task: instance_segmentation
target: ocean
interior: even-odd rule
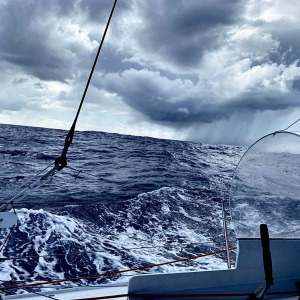
[[[220,199],[225,199],[227,204],[226,211],[229,227],[230,246],[234,247],[236,242],[228,208],[228,192],[233,171],[246,148],[237,146],[215,145],[132,136],[109,133],[84,131],[76,133],[68,154],[68,166],[45,185],[29,193],[22,201],[14,204],[18,218],[18,224],[1,251],[0,272],[1,286],[8,286],[36,282],[79,277],[135,268],[186,258],[225,249],[221,203]],[[1,201],[10,192],[20,187],[25,180],[32,177],[51,163],[60,155],[67,131],[61,130],[8,125],[0,125]],[[78,285],[82,286],[127,281],[135,274],[179,272],[227,268],[226,254],[221,254],[153,268],[91,279],[60,283],[59,287]],[[41,288],[21,288],[6,292],[9,294],[30,292]],[[0,236],[2,245],[8,233],[8,229],[1,229]],[[231,259],[234,263],[234,252]]]

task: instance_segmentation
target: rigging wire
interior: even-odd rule
[[[282,130],[278,130],[281,131],[285,131],[291,127],[299,121],[300,119],[297,120],[290,125],[286,128]]]
[[[1,253],[4,247],[13,231],[15,227],[15,225],[13,225],[11,229],[10,227],[10,231],[7,236],[1,247],[0,252]]]
[[[61,170],[67,166],[67,153],[70,146],[73,140],[76,124],[91,80],[99,55],[106,35],[107,30],[115,8],[117,0],[115,0],[109,19],[96,56],[91,72],[82,97],[81,101],[74,120],[69,132],[65,139],[65,144],[61,156],[56,159],[55,162],[54,167],[50,170],[44,175],[28,185],[25,183],[21,186],[26,188],[16,194],[13,198],[9,200],[12,204],[15,200],[20,201],[26,197],[26,193],[31,189],[39,188],[40,187],[51,180],[56,173]],[[143,267],[133,269],[129,270],[124,270],[116,272],[112,272],[105,274],[100,274],[88,276],[78,278],[59,280],[53,281],[50,283],[57,283],[66,281],[70,281],[79,280],[87,278],[93,278],[112,274],[116,274],[126,272],[145,269],[154,267],[173,263],[180,262],[201,257],[221,253],[226,251],[224,250],[216,252],[195,257],[192,258],[182,259],[176,261],[164,263]],[[35,283],[37,284],[22,285],[15,287],[8,287],[0,288],[0,290],[4,290],[8,289],[30,287],[46,284],[48,283]],[[149,247],[131,248],[134,249],[153,248],[164,247],[162,246],[157,246],[155,247]],[[34,292],[37,294],[51,299],[56,299],[50,296],[47,296]],[[87,173],[86,174],[96,177],[98,177]],[[48,169],[52,164],[44,170],[44,171]],[[78,176],[82,171],[79,171]],[[27,181],[32,181],[32,177],[31,179]],[[51,255],[45,255],[46,257]],[[35,178],[38,176],[36,174]],[[3,249],[3,245],[1,250]],[[232,248],[231,250],[236,248]]]
[[[32,189],[36,189],[44,184],[49,181],[48,179],[55,175],[57,167],[55,165],[51,170],[47,171],[52,165],[53,167],[53,163],[52,163],[31,178],[28,179],[18,187],[5,195],[2,197],[1,202],[2,206],[0,207],[0,211],[2,211],[6,210],[7,206],[13,202],[20,201],[26,197],[28,191]],[[41,174],[46,173],[43,175]],[[11,197],[12,195],[12,198],[8,198]],[[42,175],[42,177],[39,176]]]
[[[59,170],[60,170],[67,166],[67,155],[68,149],[70,146],[73,140],[76,124],[87,92],[95,67],[97,63],[98,58],[103,45],[106,34],[112,17],[115,7],[117,3],[117,0],[115,0],[109,17],[106,25],[105,30],[96,55],[90,74],[79,106],[74,120],[72,125],[65,139],[65,142],[63,150],[61,156],[59,157],[55,160],[55,165],[59,166]]]
[[[84,92],[74,120],[72,125],[66,137],[64,147],[61,156],[55,159],[54,165],[47,173],[46,171],[54,164],[50,165],[36,175],[24,182],[22,185],[5,196],[2,200],[3,202],[8,197],[16,193],[12,198],[8,200],[6,204],[3,204],[0,208],[0,212],[6,209],[5,205],[12,201],[20,201],[26,197],[28,191],[34,189],[38,189],[43,185],[48,182],[60,171],[67,166],[67,156],[68,149],[72,142],[74,134],[77,121],[91,80],[104,40],[112,17],[117,1],[115,0],[103,35],[91,70]],[[42,172],[46,172],[44,176]]]
[[[60,283],[65,282],[69,282],[78,281],[84,279],[93,279],[101,277],[110,276],[112,275],[141,270],[152,268],[160,266],[172,264],[200,258],[204,257],[223,253],[227,251],[226,249],[224,250],[220,250],[218,251],[191,257],[162,263],[139,267],[134,268],[125,270],[108,272],[99,274],[83,276],[75,278],[63,279],[54,280],[50,281],[34,283],[24,284],[19,285],[15,286],[0,287],[0,291],[3,290],[9,290],[22,288],[33,287],[44,285]],[[236,248],[238,247],[234,247],[229,249],[230,251],[238,249]]]
[[[27,187],[22,190],[19,192],[12,198],[3,205],[0,207],[0,211],[5,211],[7,206],[8,205],[12,203],[17,204],[14,202],[18,201],[19,202],[23,200],[27,195],[29,191],[34,190],[39,188],[47,183],[52,180],[52,179],[57,173],[57,168],[56,166],[40,178],[35,181]]]
[[[6,200],[4,199],[12,195],[13,193],[29,184],[29,182],[36,178],[37,178],[51,166],[54,164],[52,163],[46,167],[42,170],[32,177],[28,179],[24,182],[18,187],[5,195],[4,196],[1,200]]]

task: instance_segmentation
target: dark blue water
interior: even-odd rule
[[[90,275],[148,265],[189,257],[225,248],[222,227],[222,216],[220,203],[217,199],[225,195],[228,189],[232,173],[245,149],[241,147],[220,145],[213,145],[130,136],[97,132],[76,132],[73,143],[69,150],[68,165],[74,169],[66,168],[44,187],[32,192],[20,203],[15,204],[18,215],[18,223],[0,256],[5,257],[15,257],[19,259],[0,261],[0,280],[4,280],[3,285],[11,285],[11,279],[17,283],[58,279]],[[1,196],[18,187],[29,177],[34,175],[59,157],[67,131],[7,125],[0,125]],[[128,274],[126,275],[149,272],[174,272],[226,267],[225,256],[221,254],[207,259],[200,259]],[[115,275],[91,281],[80,281],[75,284],[94,284],[117,280],[127,281],[131,276]],[[230,230],[231,243],[234,247],[234,233]],[[2,242],[8,231],[2,230]]]

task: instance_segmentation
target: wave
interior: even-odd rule
[[[191,143],[95,132],[77,132],[78,140],[70,149],[69,166],[84,171],[77,177],[78,171],[65,169],[47,185],[31,194],[20,205],[16,204],[19,222],[3,251],[4,257],[16,257],[20,259],[0,261],[0,280],[31,281],[70,278],[149,265],[188,257],[223,249],[224,245],[220,203],[214,200],[220,196],[220,189],[228,186],[231,174],[244,149],[240,147]],[[1,138],[0,158],[4,166],[1,175],[0,187],[2,193],[17,187],[27,178],[36,174],[53,159],[59,155],[65,132],[38,128],[0,125],[2,135],[15,142],[9,144]],[[222,268],[226,266],[225,255],[221,254],[214,257],[154,268],[142,272],[176,272]],[[106,278],[97,279],[92,283],[102,283],[119,280],[127,280],[135,273],[131,272],[126,276],[116,275]],[[234,244],[234,232],[230,229],[231,243]],[[3,242],[7,232],[2,230],[0,237]],[[75,284],[85,284],[89,281],[82,281]]]

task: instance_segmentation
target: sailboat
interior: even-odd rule
[[[229,200],[230,211],[237,237],[237,253],[235,268],[215,271],[202,271],[134,276],[130,279],[128,284],[114,284],[92,287],[67,289],[63,290],[13,296],[8,296],[4,299],[42,299],[46,298],[55,299],[143,299],[187,299],[191,298],[212,299],[224,298],[229,299],[275,299],[279,298],[288,299],[298,299],[300,292],[299,288],[300,274],[299,264],[300,242],[299,213],[300,204],[299,200],[300,134],[286,131],[278,131],[265,136],[252,145],[246,152],[239,163],[233,177]],[[60,171],[67,166],[67,151],[72,142],[76,124],[92,74],[92,71],[73,124],[66,138],[62,154],[55,162],[53,166],[48,167],[30,183],[30,187],[38,187],[44,184]],[[14,212],[1,212],[0,225],[4,228],[14,228],[17,219]],[[20,285],[18,287],[37,287],[44,284],[64,282],[69,280],[57,280],[51,282]],[[14,196],[7,201],[8,206],[25,193],[28,185],[24,185],[22,193]],[[224,222],[225,241],[226,239],[226,222]],[[227,244],[227,255],[232,250]],[[5,287],[0,290],[11,289],[16,287]],[[92,276],[81,277],[87,278]]]

